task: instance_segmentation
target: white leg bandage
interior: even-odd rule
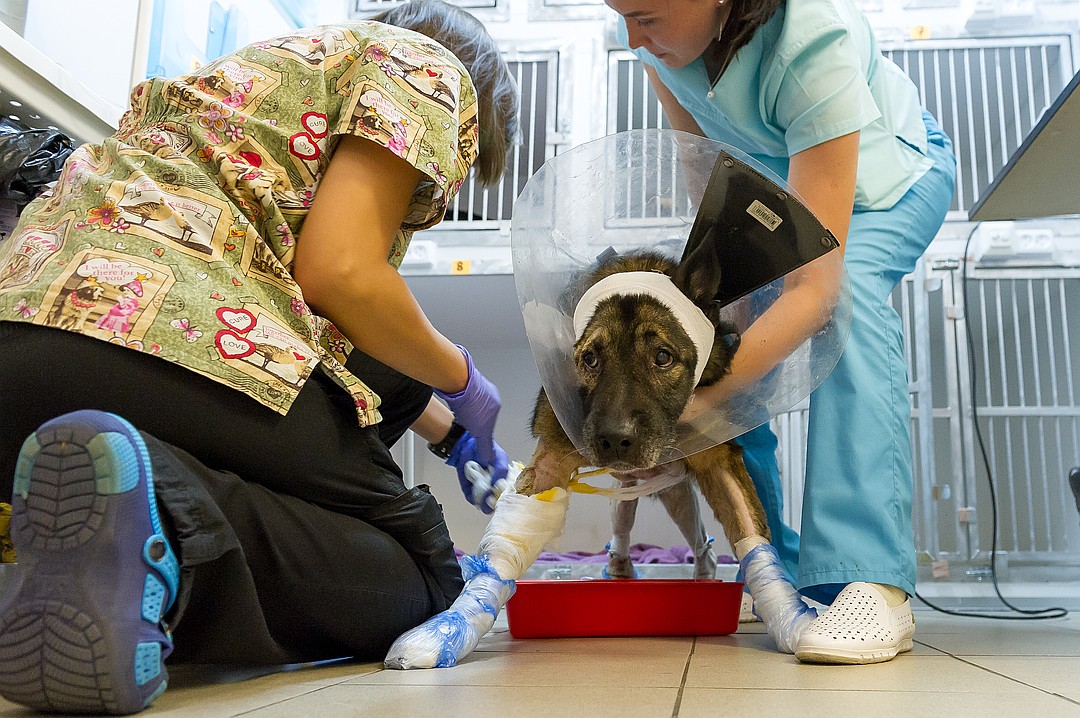
[[[737,542],[734,548],[739,559],[744,581],[753,599],[754,611],[764,622],[767,630],[782,653],[794,653],[794,647],[811,622],[817,617],[816,611],[804,603],[797,591],[785,577],[775,548],[761,536],[752,536]]]
[[[560,487],[534,496],[523,496],[510,489],[500,497],[475,556],[465,556],[462,562],[465,589],[448,609],[401,635],[391,647],[384,661],[386,667],[396,669],[450,667],[471,652],[493,624],[500,610],[514,593],[515,583],[533,563],[546,544],[562,535],[570,495]]]

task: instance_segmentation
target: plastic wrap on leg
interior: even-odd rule
[[[462,571],[466,582],[464,590],[449,608],[398,637],[391,647],[384,661],[384,667],[395,669],[450,667],[469,654],[493,624],[503,606],[514,593],[516,580],[529,568],[545,545],[562,534],[570,496],[564,489],[553,489],[537,496],[523,496],[511,490],[501,496],[480,544],[477,555],[462,557]]]
[[[794,653],[794,647],[808,626],[817,616],[816,611],[804,603],[801,597],[784,575],[777,552],[770,543],[759,543],[741,557],[740,564],[745,583],[753,599],[754,611],[763,621],[769,634],[777,645],[778,650],[784,653]]]
[[[396,669],[451,667],[473,650],[481,638],[492,626],[500,610],[514,593],[515,581],[501,579],[484,557],[466,556],[461,560],[466,583],[463,591],[450,607],[419,626],[399,636],[392,645],[384,661],[385,667]]]

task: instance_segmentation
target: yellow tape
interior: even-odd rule
[[[604,495],[608,496],[613,495],[615,489],[611,488],[598,487],[581,480],[581,477],[588,477],[608,474],[609,472],[604,469],[596,469],[584,472],[576,470],[568,485],[567,490],[574,493]]]
[[[553,500],[556,496],[557,488],[553,488],[542,492],[532,495],[532,499],[533,498],[540,501],[545,501],[549,502]]]
[[[604,475],[610,473],[604,469],[596,469],[590,471],[582,472],[577,469],[566,487],[567,491],[573,493],[605,495],[609,496],[614,494],[615,489],[599,487],[587,483],[581,480],[581,477]],[[533,498],[542,501],[550,501],[554,499],[556,489],[554,488],[533,495]]]

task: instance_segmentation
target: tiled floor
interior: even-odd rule
[[[378,664],[338,663],[269,674],[206,673],[173,669],[170,688],[144,715],[201,718],[231,716],[332,718],[338,716],[504,718],[638,717],[757,716],[785,718],[904,716],[1055,718],[1080,715],[1080,614],[1047,621],[1009,621],[953,617],[918,609],[915,649],[889,663],[869,666],[810,666],[776,652],[759,624],[743,624],[736,635],[704,638],[512,639],[502,617],[473,654],[455,668],[420,671],[386,671]],[[0,718],[31,715],[0,700]]]

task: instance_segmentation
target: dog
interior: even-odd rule
[[[54,326],[63,329],[81,330],[87,322],[91,313],[96,309],[104,292],[104,288],[95,282],[84,282],[74,289],[70,291],[59,301],[50,315],[49,322]]]
[[[687,331],[670,308],[651,295],[619,294],[600,300],[573,348],[574,367],[579,380],[583,423],[583,448],[579,452],[562,428],[543,388],[538,394],[530,426],[537,443],[531,461],[517,481],[517,491],[528,496],[555,487],[565,488],[582,467],[601,467],[628,484],[663,470],[683,472],[687,479],[662,491],[657,495],[695,551],[695,576],[712,578],[716,562],[708,548],[691,481],[697,486],[732,546],[750,536],[770,537],[765,513],[744,463],[740,446],[730,441],[656,467],[676,444],[678,420],[697,387],[715,384],[728,372],[739,343],[735,325],[721,320],[719,307],[713,300],[720,283],[720,261],[712,242],[704,242],[679,264],[659,252],[641,250],[601,260],[572,285],[566,296],[579,298],[588,287],[617,272],[658,272],[669,276],[674,286],[704,313],[714,330],[711,352],[696,383],[697,349]],[[618,502],[613,510],[616,538],[626,535],[633,522],[635,502]],[[608,575],[615,577],[634,576],[629,557],[609,552]]]

